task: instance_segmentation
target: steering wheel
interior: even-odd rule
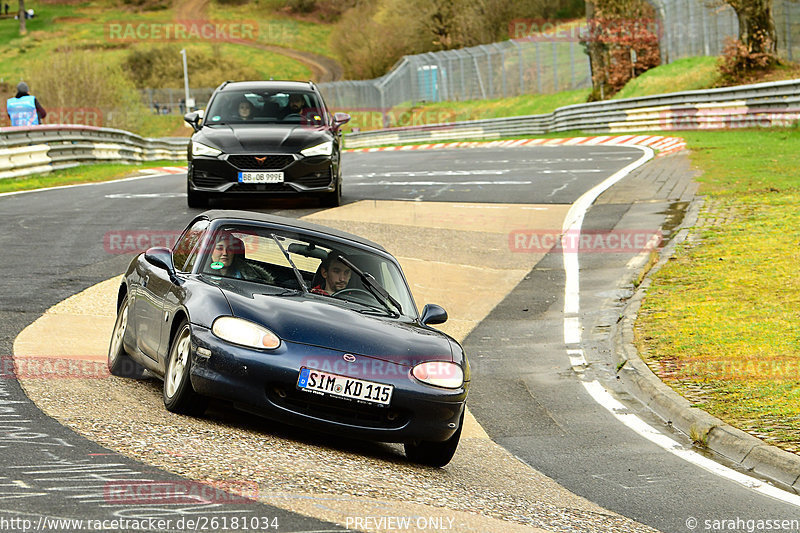
[[[369,297],[370,301],[378,301],[376,297],[371,293],[363,289],[357,288],[346,288],[332,294],[331,297],[337,297],[341,295],[351,294],[361,294],[365,295]]]

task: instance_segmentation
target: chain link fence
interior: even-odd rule
[[[720,0],[648,0],[655,10],[659,23],[659,35],[662,63],[669,63],[685,57],[700,56],[716,56],[721,53],[728,37],[734,38],[738,37],[738,21],[734,10]]]
[[[527,41],[513,40],[461,49],[405,56],[398,62],[388,74],[374,80],[333,82],[318,84],[330,107],[349,109],[388,109],[402,103],[408,103],[494,99],[533,93],[548,93],[592,87],[588,57],[577,39],[567,40],[543,40]]]

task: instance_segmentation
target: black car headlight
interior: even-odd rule
[[[219,338],[231,343],[259,349],[274,349],[280,346],[280,338],[271,331],[264,327],[246,320],[230,316],[224,316],[216,319],[212,326],[212,332]]]
[[[333,141],[328,141],[305,149],[300,152],[303,156],[309,157],[314,156],[330,156],[333,152]]]
[[[461,387],[464,383],[464,377],[463,370],[459,364],[450,362],[435,361],[418,364],[412,368],[411,374],[418,380],[426,384],[451,389],[456,389]]]
[[[220,150],[195,141],[192,141],[192,156],[205,156],[214,157],[219,156],[223,152]]]

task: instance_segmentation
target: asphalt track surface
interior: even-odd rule
[[[566,355],[563,334],[564,273],[560,254],[551,254],[532,266],[530,274],[470,335],[464,343],[474,367],[470,407],[491,438],[528,463],[580,495],[614,511],[666,532],[704,531],[707,520],[798,519],[800,509],[756,493],[677,458],[624,427],[588,395],[580,380],[597,379],[612,389],[618,389],[604,352],[607,330],[624,290],[628,254],[589,254],[581,258],[584,347],[590,364],[584,373],[574,372]],[[102,243],[106,232],[118,230],[180,230],[197,211],[185,207],[185,177],[176,175],[0,197],[0,211],[7,226],[1,236],[0,352],[6,369],[15,336],[49,307],[79,291],[122,272],[131,257],[107,254]],[[262,504],[184,506],[109,505],[107,483],[116,480],[181,479],[105,450],[43,415],[24,395],[13,379],[2,379],[0,391],[0,518],[38,520],[40,516],[88,519],[238,516],[277,517],[282,531],[320,531],[340,528]],[[641,155],[640,150],[619,147],[522,148],[345,154],[345,202],[369,199],[497,203],[570,204],[591,187]],[[629,199],[596,205],[587,214],[584,229],[657,228],[666,220],[663,202],[635,203],[635,193]],[[295,218],[316,210],[301,202],[277,202],[262,210]],[[616,397],[654,427],[670,430],[619,389]],[[693,518],[699,521],[695,530],[687,526]],[[688,446],[680,435],[671,435]]]

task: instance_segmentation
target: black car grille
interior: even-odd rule
[[[281,183],[261,184],[246,184],[238,183],[230,188],[227,192],[269,192],[292,191],[294,190],[286,187]]]
[[[330,167],[325,171],[320,173],[321,177],[314,174],[301,177],[293,180],[294,183],[310,188],[328,187],[331,182],[331,171]]]
[[[228,155],[228,162],[241,170],[280,170],[294,162],[294,156],[286,154],[257,155]]]
[[[205,172],[199,171],[195,171],[192,175],[192,180],[195,186],[207,188],[215,188],[229,181],[223,177],[211,175]]]
[[[268,386],[267,395],[270,402],[290,411],[334,422],[369,428],[398,429],[406,425],[410,419],[409,413],[404,410],[396,410],[389,407],[382,407],[359,403],[352,401],[300,391],[295,389],[287,390],[278,386]]]

